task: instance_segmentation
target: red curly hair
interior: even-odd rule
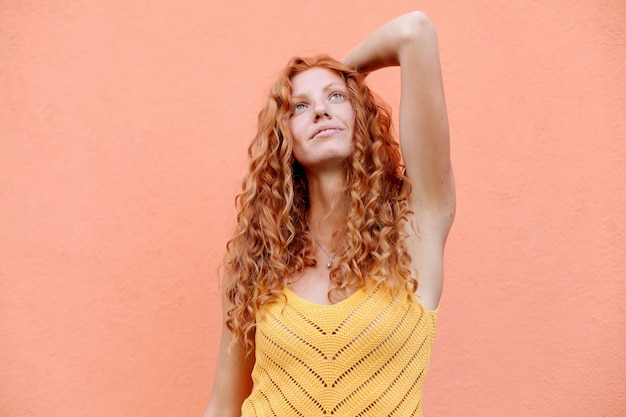
[[[392,290],[404,285],[413,293],[417,287],[417,279],[412,275],[402,226],[410,212],[407,202],[410,186],[402,165],[399,145],[393,136],[390,109],[369,90],[364,81],[364,75],[327,56],[320,56],[291,59],[271,90],[267,103],[258,115],[258,131],[248,150],[249,171],[243,181],[241,193],[236,197],[237,215],[237,230],[227,245],[225,269],[231,283],[226,290],[227,297],[232,304],[226,323],[236,342],[242,342],[249,352],[255,347],[253,337],[257,313],[262,314],[263,306],[284,295],[282,291],[288,280],[307,266],[315,265],[313,240],[307,226],[308,192],[307,178],[301,165],[295,160],[288,122],[292,112],[290,101],[293,76],[314,67],[322,67],[335,72],[345,81],[355,113],[354,128],[354,153],[347,161],[344,194],[346,219],[344,228],[334,235],[344,237],[341,254],[337,255],[330,271],[331,287],[329,298],[335,293],[367,286],[383,284]]]

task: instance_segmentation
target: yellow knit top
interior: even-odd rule
[[[262,315],[257,314],[256,343],[256,361],[252,374],[254,388],[242,407],[242,417],[334,416],[339,417],[421,416],[423,384],[435,335],[437,311],[426,310],[416,298],[412,301],[407,298],[407,290],[401,290],[394,299],[387,289],[378,287],[371,290],[361,289],[339,303],[323,306],[305,300],[288,289],[284,290],[285,297],[268,306]]]

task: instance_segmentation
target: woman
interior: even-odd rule
[[[260,113],[257,135],[249,151],[250,169],[238,199],[238,229],[228,245],[223,282],[225,320],[212,396],[206,416],[307,416],[314,415],[357,416],[421,415],[422,385],[435,332],[436,314],[442,289],[444,245],[455,213],[455,194],[449,147],[449,133],[435,30],[425,14],[415,11],[392,20],[367,37],[340,62],[327,57],[294,58],[272,89],[267,105]],[[390,113],[363,83],[364,75],[381,67],[401,66],[400,147],[392,137]]]

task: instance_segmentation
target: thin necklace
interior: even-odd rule
[[[317,239],[313,236],[314,239],[319,248],[326,254],[329,259],[328,263],[326,263],[326,267],[329,269],[331,268],[335,255],[330,255]]]
[[[326,263],[326,267],[329,269],[331,268],[334,258],[337,255],[331,255],[323,246],[312,231],[307,219],[306,218],[306,222],[309,232],[317,246],[324,252],[329,259],[328,263]]]

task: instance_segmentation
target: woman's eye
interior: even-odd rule
[[[335,99],[334,100],[338,99],[342,99],[344,97],[343,93],[339,92],[336,92],[331,95],[331,99]]]
[[[296,112],[304,110],[306,108],[305,104],[301,103],[294,105],[294,111],[296,111]]]

